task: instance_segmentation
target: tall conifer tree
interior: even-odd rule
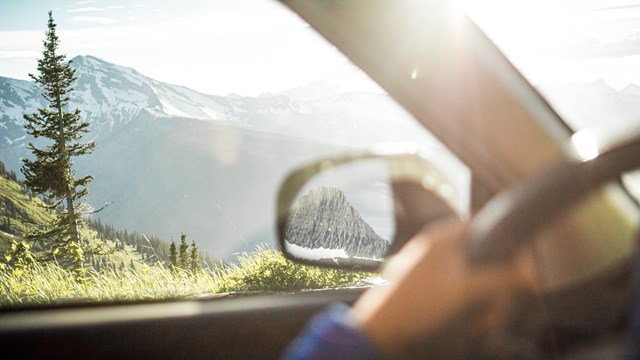
[[[189,246],[187,243],[186,238],[186,234],[182,233],[181,236],[181,240],[179,248],[178,266],[183,269],[189,269],[189,256],[188,252]]]
[[[189,267],[191,271],[196,272],[202,269],[201,260],[199,254],[199,250],[195,242],[195,241],[192,240],[190,248],[190,265]]]
[[[88,194],[87,184],[93,179],[91,175],[76,178],[72,166],[74,157],[91,153],[95,148],[95,142],[81,142],[82,136],[88,132],[89,123],[81,120],[79,108],[68,112],[69,94],[73,89],[72,85],[76,79],[75,73],[65,55],[58,53],[59,39],[56,33],[56,26],[50,10],[48,21],[48,28],[45,35],[43,57],[38,60],[38,75],[28,74],[42,88],[42,94],[49,104],[46,108],[39,108],[36,113],[24,115],[26,132],[36,138],[45,138],[51,141],[48,145],[39,147],[30,142],[27,147],[35,155],[35,160],[23,159],[22,172],[26,178],[25,182],[32,191],[43,195],[52,201],[50,208],[57,210],[56,219],[47,229],[34,236],[54,241],[51,246],[52,255],[64,259],[66,264],[78,273],[82,271],[84,258],[79,231],[82,220],[77,208],[81,199]]]
[[[169,258],[169,266],[171,270],[175,270],[178,266],[178,258],[175,241],[172,240],[171,245],[170,243]]]

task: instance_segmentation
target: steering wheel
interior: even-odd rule
[[[470,261],[475,264],[483,264],[507,261],[517,248],[533,236],[540,228],[580,199],[603,184],[615,179],[622,173],[640,167],[640,135],[613,147],[592,160],[582,162],[566,160],[549,168],[526,181],[494,197],[487,205],[483,207],[470,223],[467,238],[467,248]]]

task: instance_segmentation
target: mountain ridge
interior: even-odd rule
[[[627,84],[624,88],[617,90],[601,79],[590,82],[573,82],[561,84],[539,84],[537,87],[563,119],[574,129],[592,128],[608,133],[612,138],[629,131],[629,127],[636,123],[640,109],[640,86],[633,83]]]
[[[382,259],[388,248],[389,242],[376,233],[374,229],[364,220],[355,208],[350,204],[345,195],[340,189],[329,187],[320,187],[311,189],[294,203],[289,214],[285,235],[287,242],[308,249],[321,249],[343,250],[347,256],[375,259]]]
[[[79,176],[90,174],[96,178],[90,186],[88,202],[98,207],[107,202],[113,203],[98,215],[101,219],[115,226],[167,238],[185,232],[212,255],[223,258],[238,251],[251,250],[256,243],[276,243],[272,224],[274,195],[284,174],[295,166],[312,159],[388,141],[405,141],[412,139],[423,144],[433,144],[432,140],[412,118],[387,95],[374,93],[333,92],[325,85],[321,96],[311,90],[295,98],[294,94],[267,94],[257,97],[207,95],[184,87],[159,82],[133,69],[90,56],[71,58],[78,77],[69,108],[82,110],[80,116],[91,124],[86,140],[95,140],[98,146],[93,154],[75,159],[74,168]],[[30,138],[23,129],[22,113],[29,113],[47,105],[33,82],[0,77],[0,158],[10,169],[19,173],[21,158],[32,157],[25,147],[28,142],[46,146],[46,140]]]

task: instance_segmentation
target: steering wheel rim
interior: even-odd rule
[[[592,160],[582,162],[565,160],[538,173],[529,179],[496,196],[485,205],[471,221],[467,235],[467,249],[470,262],[474,264],[487,264],[508,261],[518,248],[534,236],[541,226],[561,214],[570,206],[600,186],[615,179],[622,173],[640,167],[640,135],[631,139],[613,147]]]

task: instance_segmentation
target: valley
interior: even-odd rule
[[[274,214],[275,198],[280,181],[290,169],[307,161],[357,148],[366,148],[378,143],[397,141],[425,144],[439,154],[442,147],[403,110],[385,94],[344,92],[327,84],[309,84],[299,89],[256,97],[205,95],[181,86],[162,83],[147,77],[132,69],[89,56],[80,56],[71,60],[78,77],[70,105],[81,109],[81,117],[91,123],[87,140],[95,140],[98,146],[92,155],[77,158],[74,168],[78,176],[89,174],[94,176],[87,200],[94,209],[111,204],[95,217],[116,227],[153,235],[169,241],[184,232],[215,258],[229,259],[235,253],[253,249],[257,243],[275,246]],[[45,105],[37,87],[31,82],[0,77],[0,160],[20,176],[21,158],[31,156],[24,146],[31,141],[42,146],[39,139],[31,139],[24,133],[22,115]]]

